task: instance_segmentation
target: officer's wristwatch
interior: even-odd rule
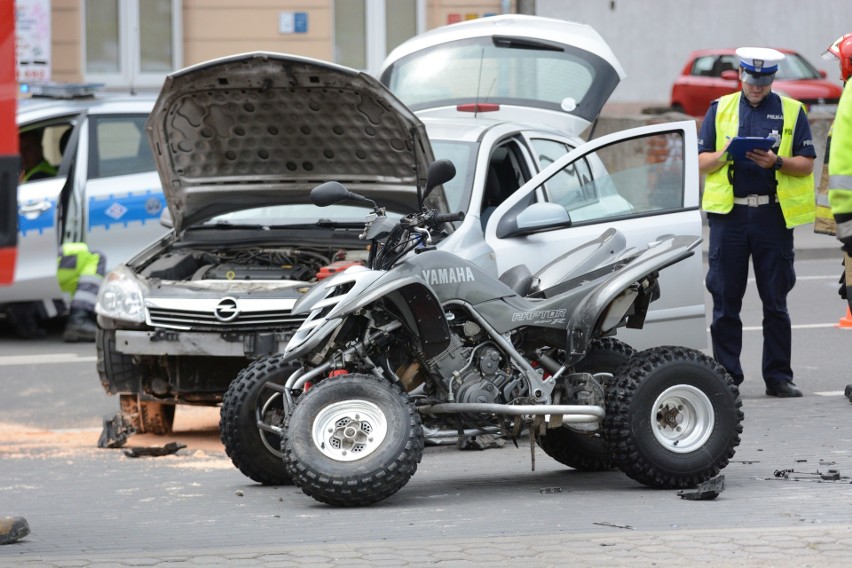
[[[773,169],[775,171],[777,171],[781,169],[783,165],[783,160],[781,156],[777,156]]]

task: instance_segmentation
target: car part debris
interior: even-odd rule
[[[103,419],[103,430],[98,441],[98,448],[117,448],[122,447],[130,436],[137,432],[131,421],[122,413],[118,413],[111,418],[106,415]]]
[[[128,457],[135,458],[145,456],[153,456],[155,457],[173,454],[182,449],[188,447],[184,444],[180,444],[176,442],[171,442],[161,446],[137,447],[127,448],[123,453]]]
[[[812,472],[802,472],[791,469],[782,469],[780,470],[775,470],[773,474],[773,478],[764,478],[768,480],[773,479],[781,480],[804,481],[818,482],[829,481],[849,481],[851,477],[845,476],[841,476],[840,471],[836,469],[829,469],[825,472],[818,471]],[[820,463],[824,465],[832,465],[834,462],[829,463],[821,461]]]
[[[560,493],[563,491],[561,487],[549,487],[545,488],[542,488],[538,491],[542,494],[545,494]]]
[[[724,475],[719,475],[700,484],[693,490],[681,490],[676,493],[683,499],[692,500],[714,500],[725,488],[725,479]]]
[[[634,530],[634,527],[630,525],[620,525],[612,523],[606,522],[594,522],[593,524],[597,525],[623,529],[630,530]]]
[[[29,534],[30,530],[28,523],[24,517],[18,516],[4,516],[0,518],[0,545],[9,544],[16,542]]]

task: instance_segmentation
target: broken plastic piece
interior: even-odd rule
[[[103,419],[103,430],[98,441],[98,448],[119,448],[125,444],[129,436],[135,434],[136,430],[131,421],[121,413],[117,413],[114,417],[110,418],[106,416]]]
[[[542,488],[539,490],[541,494],[561,493],[563,488],[559,487],[548,487],[546,488]]]
[[[678,491],[677,495],[684,499],[691,500],[714,500],[725,488],[725,480],[724,475],[719,475],[700,484],[693,490],[684,490]]]
[[[180,444],[176,442],[170,442],[163,446],[141,447],[132,447],[125,450],[124,453],[127,457],[157,456],[161,456],[173,454],[182,449],[188,447],[184,444]]]
[[[841,476],[839,471],[835,469],[830,469],[825,473],[821,474],[821,478],[824,480],[840,480]]]

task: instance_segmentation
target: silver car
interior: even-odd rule
[[[354,204],[319,209],[309,204],[309,190],[331,179],[400,215],[419,208],[418,190],[428,164],[437,157],[453,160],[458,171],[454,180],[430,194],[431,205],[442,211],[466,211],[466,220],[449,227],[439,246],[470,258],[494,275],[521,262],[536,270],[564,252],[616,226],[638,247],[666,233],[700,234],[695,125],[691,122],[657,125],[606,136],[585,145],[577,134],[593,120],[624,73],[604,42],[591,28],[554,20],[494,17],[482,20],[481,26],[457,24],[410,41],[391,54],[381,82],[363,73],[320,61],[274,53],[250,53],[208,62],[174,73],[167,79],[147,127],[175,229],[110,274],[99,296],[98,365],[106,391],[120,396],[123,410],[136,417],[135,426],[144,431],[169,432],[176,404],[219,404],[232,379],[252,359],[280,352],[301,322],[289,312],[298,297],[327,274],[362,261],[367,253],[359,237],[368,208]],[[664,292],[650,327],[635,344],[706,344],[700,259],[688,259]],[[566,207],[573,221],[534,232],[518,230],[517,217],[534,201],[552,201]],[[535,89],[515,95],[507,91],[523,70],[528,80],[557,85],[544,101],[534,98]],[[439,51],[459,39],[474,42],[471,49]],[[488,83],[488,92],[504,95],[487,100],[475,85]],[[454,85],[456,66],[468,85]],[[422,72],[430,80],[409,84]]]

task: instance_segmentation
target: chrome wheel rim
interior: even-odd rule
[[[314,421],[312,431],[312,441],[323,455],[336,461],[349,462],[365,458],[377,450],[387,436],[388,424],[386,416],[378,406],[365,400],[348,400],[328,405],[320,411]]]
[[[712,434],[715,422],[713,407],[707,395],[698,388],[688,385],[676,385],[666,390],[658,396],[651,410],[651,420],[656,441],[670,451],[677,453],[689,453],[702,447]]]

